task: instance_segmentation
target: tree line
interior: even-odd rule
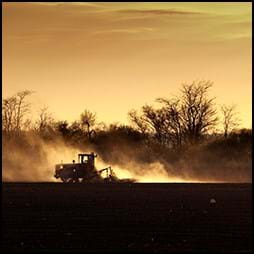
[[[251,181],[252,167],[252,130],[244,129],[237,129],[239,122],[235,105],[216,105],[216,99],[210,95],[211,81],[197,81],[187,84],[183,84],[176,96],[157,98],[154,105],[144,105],[138,109],[133,109],[128,112],[129,124],[121,124],[117,123],[107,124],[100,122],[95,113],[87,109],[82,112],[77,120],[69,122],[64,119],[59,121],[52,116],[48,107],[41,108],[34,121],[30,118],[33,105],[28,100],[35,92],[26,90],[7,98],[3,98],[2,105],[3,166],[6,174],[19,175],[22,180],[28,166],[32,174],[36,174],[38,165],[44,165],[47,158],[51,164],[50,153],[59,149],[59,152],[72,148],[86,152],[95,151],[105,163],[125,168],[131,171],[135,171],[134,165],[140,165],[139,171],[153,169],[148,166],[158,162],[171,176],[188,177],[195,179],[208,179],[232,181]],[[63,155],[62,160],[66,159]]]
[[[239,122],[235,105],[222,105],[220,108],[222,119],[219,119],[218,112],[215,102],[215,98],[210,96],[209,91],[212,86],[212,82],[203,80],[182,84],[179,95],[168,98],[157,98],[156,101],[160,107],[156,107],[149,105],[144,105],[140,110],[132,109],[128,114],[130,125],[116,125],[112,124],[108,126],[104,123],[97,121],[96,114],[86,109],[81,114],[79,120],[69,123],[65,120],[57,121],[53,118],[47,107],[42,107],[34,124],[28,116],[32,105],[26,101],[32,95],[34,91],[22,91],[8,98],[3,99],[2,106],[2,132],[9,137],[18,135],[22,132],[27,131],[33,131],[45,138],[51,138],[55,135],[60,135],[65,139],[74,142],[81,142],[85,139],[92,143],[100,133],[118,128],[122,131],[132,133],[132,137],[142,136],[148,145],[152,143],[177,151],[182,150],[191,145],[199,144],[210,134],[216,132],[216,128],[219,123],[223,126],[223,134],[225,138],[238,126]]]

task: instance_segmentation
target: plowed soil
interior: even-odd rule
[[[9,251],[70,251],[93,251],[107,252],[112,251],[183,252],[194,252],[198,251],[205,252],[252,252],[251,240],[252,236],[252,206],[251,199],[252,189],[251,184],[118,184],[73,184],[51,183],[2,183],[2,250]],[[210,203],[211,199],[215,199],[216,203]]]

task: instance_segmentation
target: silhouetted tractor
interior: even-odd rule
[[[95,159],[97,155],[93,153],[81,153],[83,154],[78,154],[78,163],[76,163],[73,159],[73,163],[65,164],[56,164],[55,167],[55,178],[60,178],[63,182],[67,183],[86,182],[115,182],[122,181],[116,177],[111,167],[108,167],[97,171],[95,167]],[[104,173],[105,171],[106,175],[104,178],[102,175],[103,171]]]

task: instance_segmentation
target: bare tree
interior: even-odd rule
[[[2,119],[3,127],[2,125],[3,130],[7,132],[9,134],[12,132],[17,132],[21,130],[24,124],[26,125],[27,121],[25,120],[25,116],[29,113],[30,109],[30,105],[31,104],[26,101],[27,96],[31,95],[34,92],[27,90],[19,92],[15,95],[10,97],[3,100],[2,109]]]
[[[224,137],[227,138],[229,133],[236,127],[238,126],[240,121],[238,117],[237,118],[236,105],[225,105],[225,104],[221,106],[221,109],[223,117],[222,121],[224,133]]]
[[[80,115],[80,119],[81,127],[82,127],[86,129],[86,134],[88,135],[88,139],[91,140],[91,137],[92,135],[95,131],[92,129],[90,128],[94,127],[94,126],[96,122],[96,114],[91,112],[92,111],[86,110]]]
[[[181,108],[181,112],[183,120],[183,127],[187,138],[191,143],[195,143],[200,140],[201,137],[215,126],[218,120],[217,115],[216,117],[217,112],[214,103],[214,98],[209,98],[208,95],[209,88],[212,86],[212,82],[208,81],[200,81],[198,82],[194,82],[191,84],[183,84],[182,90],[181,103],[182,104]]]
[[[131,121],[141,133],[145,134],[149,134],[153,136],[156,141],[161,144],[166,144],[166,136],[167,134],[165,126],[166,121],[165,116],[165,112],[161,109],[155,109],[151,106],[150,105],[146,105],[142,107],[142,112],[140,115],[136,112],[138,111],[133,110],[129,112],[129,117]]]
[[[15,128],[17,131],[21,129],[22,122],[24,117],[28,112],[29,114],[30,108],[30,103],[26,102],[26,100],[25,100],[27,96],[32,94],[34,92],[27,90],[23,90],[25,91],[18,92],[16,96],[16,103],[15,120],[16,124]]]
[[[39,118],[36,123],[36,129],[41,133],[42,133],[48,130],[48,129],[53,127],[53,124],[54,120],[51,113],[49,111],[47,106],[45,106],[41,108],[39,112]]]
[[[8,134],[14,130],[15,126],[15,113],[17,101],[15,96],[13,96],[3,100],[2,109],[2,129]]]
[[[143,115],[139,115],[137,111],[135,110],[131,110],[128,114],[129,120],[130,120],[132,124],[133,123],[137,130],[141,132],[143,134],[147,133],[149,132],[149,128],[148,124],[145,120],[144,116]]]
[[[214,98],[209,98],[208,93],[209,89],[213,84],[209,81],[202,81],[198,82],[194,82],[190,84],[183,84],[180,96],[168,99],[169,98],[158,98],[157,101],[162,104],[162,108],[156,109],[147,105],[142,107],[142,114],[138,116],[136,111],[131,111],[129,114],[131,121],[135,123],[138,128],[142,132],[148,131],[149,133],[153,133],[155,138],[160,144],[172,147],[177,150],[181,149],[185,143],[197,143],[208,131],[213,129],[217,122],[216,109],[214,103]]]
[[[164,113],[165,118],[165,122],[164,124],[167,131],[167,135],[168,143],[170,143],[173,147],[177,149],[181,149],[184,140],[183,119],[181,112],[181,107],[180,100],[178,99],[172,99],[158,98],[157,100],[158,102],[163,104],[164,105],[162,109]]]
[[[214,98],[209,98],[208,93],[209,89],[213,84],[209,81],[201,81],[197,82],[194,82],[190,84],[183,84],[180,96],[171,99],[163,98],[159,98],[156,100],[164,106],[158,110],[154,110],[150,107],[143,108],[147,120],[154,128],[160,141],[163,140],[163,144],[169,145],[175,149],[181,149],[184,143],[189,142],[193,144],[199,141],[203,135],[213,128],[216,124],[218,119],[216,115],[217,114],[214,102]]]
[[[33,128],[32,120],[28,118],[28,119],[25,120],[23,124],[23,130],[28,131],[32,130]]]
[[[166,137],[167,131],[165,127],[166,121],[165,116],[165,112],[161,109],[155,109],[151,106],[147,105],[142,107],[143,114],[143,118],[144,120],[148,125],[151,130],[153,130],[154,135],[155,139],[156,140],[161,144],[166,144]]]

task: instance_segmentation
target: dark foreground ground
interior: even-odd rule
[[[251,226],[252,222],[251,184],[89,184],[85,185],[79,184],[31,183],[5,183],[1,186],[3,191],[2,222],[2,247],[5,251],[22,250],[27,251],[31,250],[70,251],[98,251],[102,252],[111,251],[135,251],[162,252],[169,251],[176,252],[180,251],[229,252],[252,252],[251,238],[252,234]],[[216,200],[216,204],[209,204],[212,197]]]

